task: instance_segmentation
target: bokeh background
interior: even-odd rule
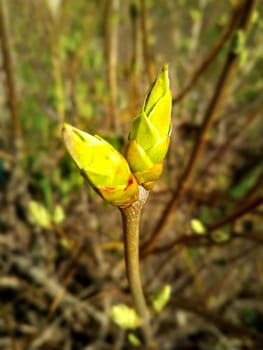
[[[132,306],[124,267],[121,221],[118,210],[104,203],[83,180],[67,153],[61,139],[61,125],[66,122],[89,132],[100,134],[122,152],[126,141],[131,118],[137,114],[147,90],[164,64],[168,62],[173,100],[173,128],[172,141],[162,177],[153,190],[143,213],[141,229],[141,273],[148,302],[165,284],[171,287],[170,300],[162,311],[153,315],[153,327],[158,348],[164,350],[228,350],[261,349],[263,342],[263,253],[262,249],[263,239],[263,109],[263,3],[255,0],[88,0],[0,0],[0,348],[4,350],[75,350],[140,349],[140,329],[127,330],[115,324],[111,317],[111,306],[122,303]]]

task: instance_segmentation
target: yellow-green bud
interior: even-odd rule
[[[166,64],[147,94],[140,114],[133,119],[129,136],[129,139],[126,150],[126,157],[131,168],[135,175],[137,182],[142,185],[147,189],[151,189],[156,181],[160,176],[162,172],[162,164],[168,150],[170,141],[171,127],[171,115],[172,99],[169,86],[168,67]]]
[[[68,124],[64,124],[62,132],[65,144],[67,149],[83,176],[85,176],[96,191],[108,202],[116,206],[123,206],[128,205],[138,199],[138,185],[133,175],[125,158],[114,148],[106,141],[97,135],[93,136],[76,128],[75,128]]]

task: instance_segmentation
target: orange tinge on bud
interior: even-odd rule
[[[62,131],[64,141],[67,149],[83,176],[87,179],[92,186],[101,196],[104,200],[115,206],[127,206],[138,199],[138,185],[133,175],[125,158],[112,146],[106,141],[97,135],[93,136],[74,127],[68,124],[64,124]]]

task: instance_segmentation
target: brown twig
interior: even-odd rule
[[[171,242],[161,247],[152,250],[151,253],[157,254],[166,252],[180,245],[200,245],[198,244],[210,245],[210,240],[214,245],[214,242],[210,235],[215,231],[219,229],[228,224],[232,223],[244,215],[252,211],[256,208],[263,203],[263,197],[258,197],[252,201],[242,206],[237,205],[237,209],[234,210],[226,215],[222,218],[215,222],[207,226],[206,231],[206,235],[187,235],[185,234],[177,238]],[[230,238],[241,238],[262,243],[263,245],[263,240],[260,236],[250,233],[249,235],[233,233]]]
[[[228,137],[225,143],[218,147],[216,151],[207,161],[203,167],[203,169],[198,175],[195,181],[204,177],[211,166],[213,164],[220,159],[230,147],[242,133],[246,131],[248,126],[259,116],[261,111],[262,111],[262,107],[261,105],[256,108],[252,112],[248,114],[246,120],[242,126],[240,127],[230,135]]]
[[[184,98],[187,93],[193,88],[201,76],[215,60],[218,54],[227,41],[231,35],[234,29],[240,14],[241,9],[242,11],[242,6],[239,5],[234,8],[228,23],[223,29],[218,39],[202,61],[199,63],[192,73],[191,77],[188,80],[182,90],[177,93],[173,98],[173,104],[177,103]]]
[[[261,173],[258,177],[258,178],[255,183],[247,192],[240,202],[241,205],[245,204],[252,200],[258,195],[261,190],[262,192],[263,186],[263,172],[261,172]]]
[[[137,112],[138,96],[138,70],[139,66],[140,48],[139,36],[140,36],[139,10],[139,8],[136,0],[130,4],[131,31],[131,40],[132,44],[131,55],[130,80],[130,91],[131,95],[130,102],[130,115],[135,116]]]
[[[37,266],[34,266],[31,261],[23,257],[16,256],[13,262],[14,267],[23,275],[30,279],[37,285],[42,287],[45,294],[49,296],[53,301],[58,295],[62,296],[59,306],[63,309],[69,307],[71,307],[78,311],[81,315],[82,314],[90,315],[100,323],[104,324],[106,320],[104,314],[100,311],[96,309],[91,305],[86,302],[79,301],[75,296],[65,290],[63,286],[61,286],[57,280],[50,278],[45,272],[45,271]]]
[[[223,69],[216,86],[214,94],[207,108],[201,128],[196,140],[195,144],[186,167],[182,175],[176,190],[164,209],[160,218],[157,223],[153,232],[150,238],[142,248],[142,256],[148,254],[153,248],[163,232],[165,225],[169,220],[175,206],[182,195],[189,187],[193,176],[207,144],[208,135],[216,116],[219,112],[222,106],[228,91],[234,77],[239,57],[238,52],[233,52],[232,47],[230,47]],[[245,0],[244,4],[241,12],[236,30],[242,30],[245,34],[249,27],[254,9],[257,3],[257,0]]]
[[[126,207],[120,209],[122,217],[124,237],[125,256],[127,276],[128,276],[129,285],[133,300],[136,312],[141,319],[142,329],[144,334],[145,342],[148,349],[152,341],[152,337],[150,325],[150,316],[144,295],[140,276],[139,261],[139,228],[141,211],[147,199],[149,192],[140,186],[139,200]]]
[[[5,10],[4,5],[5,1],[0,0],[0,33],[2,50],[3,60],[3,67],[5,71],[6,76],[6,80],[8,92],[8,106],[10,111],[12,124],[12,136],[10,139],[12,143],[12,148],[21,148],[22,138],[22,130],[21,123],[18,112],[18,102],[15,81],[13,69],[13,65],[11,51],[10,49],[9,36],[5,19]]]
[[[118,134],[120,126],[118,122],[117,113],[117,96],[118,92],[117,75],[118,44],[118,22],[119,0],[107,0],[105,3],[105,17],[104,40],[104,45],[106,64],[106,77],[108,89],[109,98],[108,107],[108,112],[110,128],[114,129]]]
[[[207,226],[207,232],[209,233],[218,229],[238,219],[242,216],[250,212],[256,208],[261,204],[263,203],[263,197],[257,197],[257,198],[249,202],[242,205],[238,205],[237,209],[220,219],[216,222],[212,224]]]
[[[257,331],[251,328],[240,326],[218,316],[209,310],[205,309],[207,308],[199,302],[188,301],[188,300],[181,298],[173,298],[171,302],[172,306],[176,308],[185,310],[190,312],[196,314],[201,317],[213,324],[226,334],[233,336],[237,336],[240,338],[248,338],[254,342],[259,342],[261,345],[263,341],[263,335]]]
[[[150,51],[149,38],[149,32],[148,25],[147,10],[145,0],[140,0],[141,8],[141,15],[140,17],[141,21],[142,41],[143,49],[143,53],[147,71],[149,82],[152,83],[155,79],[155,71],[152,58]]]

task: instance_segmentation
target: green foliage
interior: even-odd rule
[[[231,45],[232,50],[235,54],[240,55],[243,50],[244,50],[246,38],[243,30],[239,30],[237,31],[236,31],[233,37]]]
[[[154,310],[154,311],[158,313],[161,312],[166,305],[169,301],[171,296],[171,286],[167,284],[168,285],[165,285],[151,297],[151,303]]]
[[[129,332],[128,335],[128,339],[131,344],[136,347],[141,345],[141,341],[140,340],[136,335],[137,334],[133,333]]]
[[[52,228],[52,224],[58,224],[62,223],[65,217],[64,212],[62,207],[58,205],[56,205],[53,212],[48,211],[48,209],[43,205],[39,202],[31,200],[28,205],[28,212],[29,220],[35,225],[41,228],[47,229],[51,229]]]
[[[228,233],[226,229],[222,230],[224,229],[220,230],[216,230],[212,232],[210,236],[211,238],[214,242],[219,244],[227,242],[230,238],[230,236],[229,231]]]
[[[115,324],[117,324],[120,328],[125,329],[136,329],[140,324],[140,320],[136,313],[134,309],[131,308],[124,304],[118,304],[120,305],[116,305],[112,306],[111,311],[111,318]]]
[[[195,218],[190,221],[190,225],[192,229],[195,233],[199,235],[202,235],[206,234],[206,229],[204,225],[200,220]]]
[[[34,201],[30,201],[28,207],[28,211],[30,221],[37,226],[41,227],[42,228],[50,229],[51,227],[51,217],[48,211],[41,203]]]

